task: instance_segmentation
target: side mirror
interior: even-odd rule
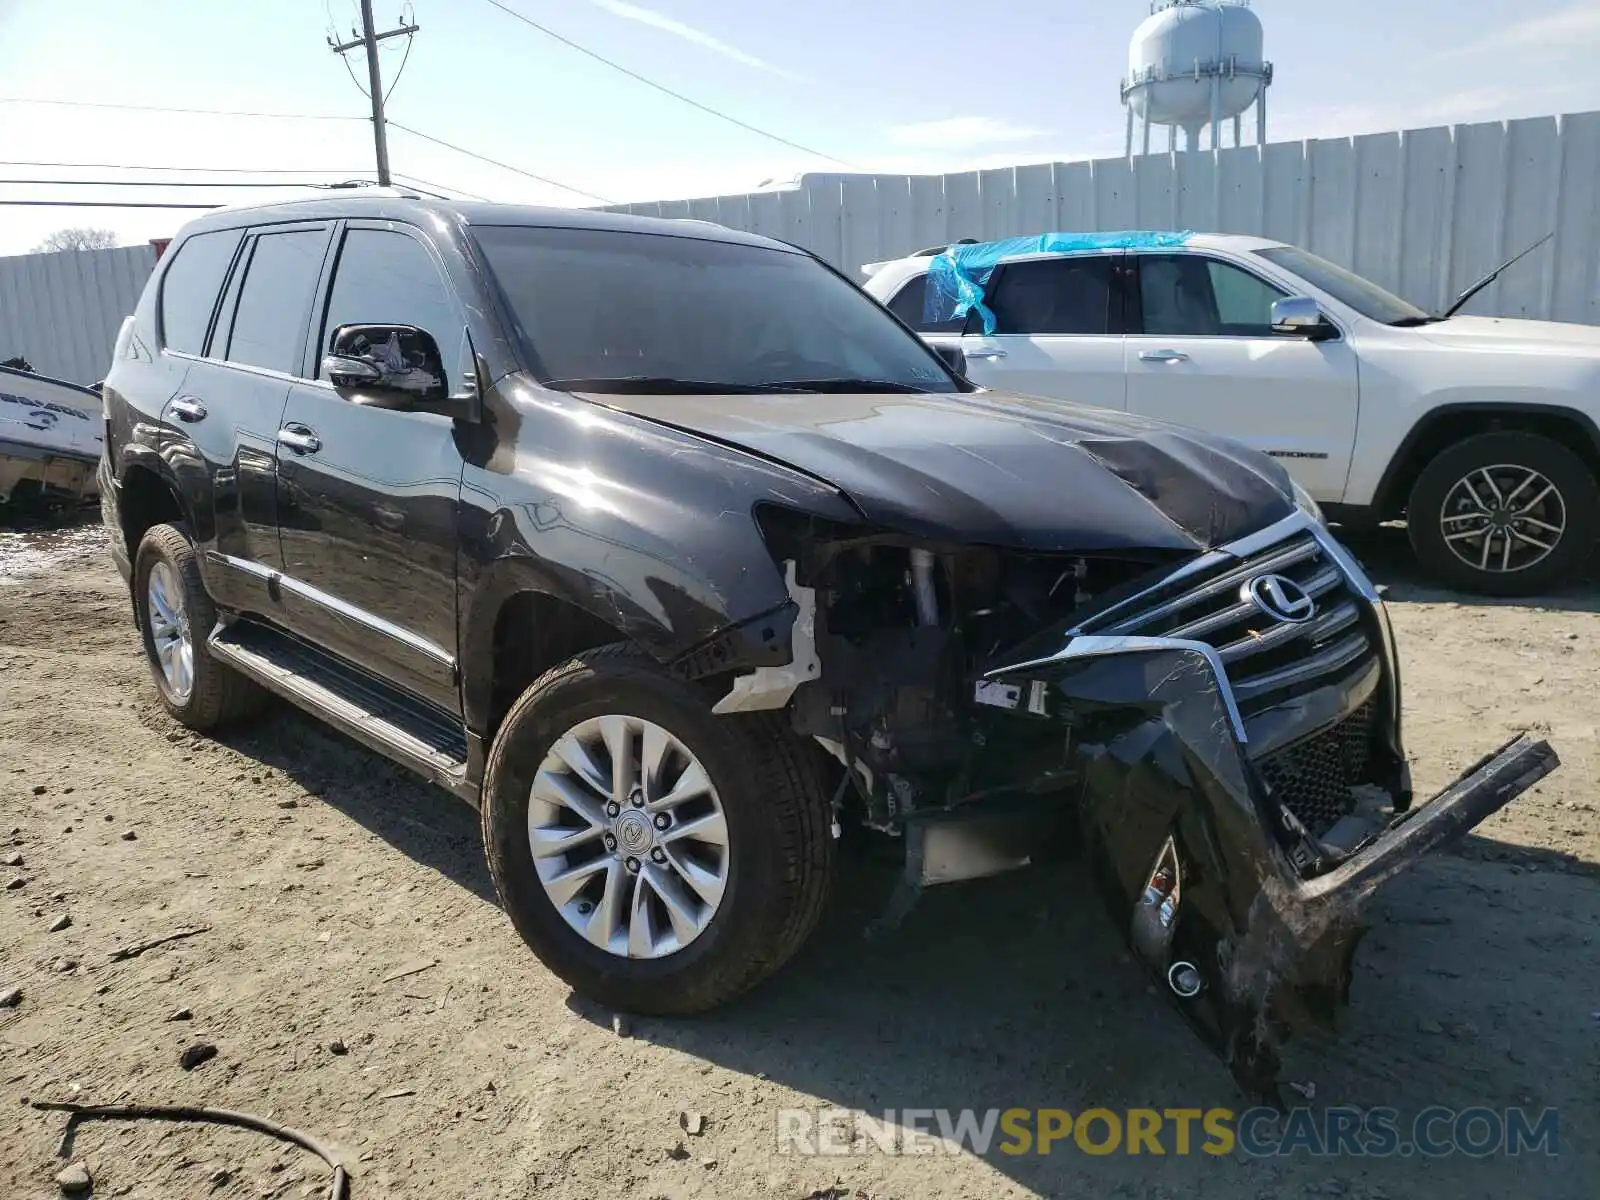
[[[1280,334],[1303,337],[1309,340],[1321,340],[1336,336],[1337,330],[1326,318],[1313,298],[1301,296],[1283,298],[1273,303],[1271,311],[1271,322],[1273,331]]]
[[[438,412],[450,416],[461,416],[462,399],[449,396],[442,357],[434,336],[418,327],[402,325],[343,325],[334,330],[321,365],[323,375],[339,390],[351,390],[393,401],[412,411]]]
[[[967,360],[964,352],[959,346],[941,345],[932,345],[935,354],[942,360],[949,370],[957,376],[964,379],[967,372]]]

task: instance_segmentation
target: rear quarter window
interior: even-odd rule
[[[222,285],[242,236],[242,230],[222,230],[195,234],[181,243],[163,274],[160,299],[160,337],[165,348],[195,355],[203,354],[207,334]]]
[[[889,302],[886,307],[912,329],[922,333],[961,333],[965,324],[965,316],[943,321],[927,319],[925,313],[928,276],[925,272],[907,281]]]

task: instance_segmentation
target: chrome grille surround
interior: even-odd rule
[[[1201,556],[1147,588],[1083,619],[1069,634],[1070,638],[1090,637],[1103,653],[1110,638],[1161,639],[1210,647],[1235,707],[1245,715],[1344,675],[1354,666],[1380,655],[1392,677],[1392,652],[1378,594],[1362,571],[1321,525],[1300,513],[1243,540]],[[1280,576],[1315,601],[1316,610],[1310,619],[1299,623],[1280,620],[1263,612],[1248,596],[1250,581],[1269,575]]]

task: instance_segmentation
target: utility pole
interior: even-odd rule
[[[330,38],[329,43],[334,51],[342,56],[357,46],[364,46],[367,62],[378,180],[380,186],[389,186],[391,182],[387,146],[381,73],[378,58],[378,42],[396,36],[411,36],[420,29],[417,24],[405,24],[381,33],[375,31],[371,0],[360,0],[362,24],[362,36],[343,43],[336,43]]]

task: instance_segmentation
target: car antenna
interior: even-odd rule
[[[1458,296],[1454,302],[1438,319],[1443,320],[1452,317],[1468,302],[1496,279],[1507,269],[1554,237],[1553,230],[1534,243],[1499,266],[1472,285]]]

